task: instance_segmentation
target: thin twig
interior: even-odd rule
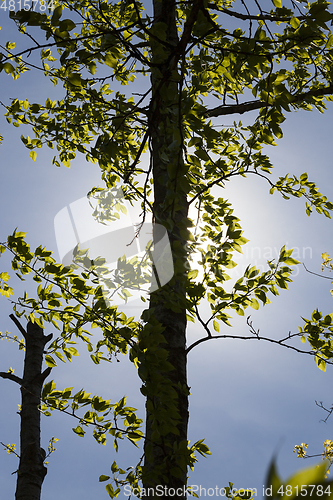
[[[302,263],[306,271],[309,273],[322,278],[328,279],[332,281],[332,277],[328,276],[325,276],[311,271],[307,269],[307,268],[304,263]]]

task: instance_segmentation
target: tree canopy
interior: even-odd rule
[[[52,164],[68,166],[80,152],[88,161],[99,165],[106,189],[92,188],[89,196],[98,200],[97,218],[110,222],[123,211],[121,203],[109,206],[105,200],[121,186],[125,200],[142,208],[137,237],[145,221],[152,220],[154,247],[159,243],[158,227],[164,227],[170,243],[174,272],[169,282],[151,292],[148,307],[139,319],[120,312],[105,296],[116,287],[102,267],[106,262],[92,260],[84,249],[75,248],[73,268],[56,262],[42,245],[32,251],[22,232],[15,231],[0,248],[12,253],[12,268],[20,278],[30,274],[38,284],[36,296],[16,299],[14,310],[42,327],[50,323],[61,332],[48,349],[45,360],[49,368],[78,354],[73,344],[78,338],[85,342],[95,364],[121,354],[128,355],[138,371],[146,401],[146,428],[124,398],[115,404],[82,391],[73,395],[69,389],[59,390],[53,381],[44,385],[42,410],[47,414],[53,409],[76,411],[89,406],[74,432],[83,436],[85,426],[92,425],[95,439],[103,443],[110,434],[117,449],[119,439],[126,437],[134,444],[144,438],[143,458],[130,473],[113,464],[114,484],[108,483],[107,490],[111,497],[117,495],[121,486],[153,488],[163,484],[185,495],[187,470],[195,465],[197,453],[205,455],[210,452],[201,438],[190,447],[187,440],[188,411],[187,354],[199,344],[218,338],[242,338],[274,342],[301,352],[309,352],[291,342],[299,337],[307,341],[320,369],[332,358],[331,331],[332,315],[320,316],[315,312],[296,333],[277,340],[261,336],[247,320],[251,335],[220,333],[220,325],[232,325],[231,311],[243,317],[248,306],[255,310],[288,286],[296,260],[284,246],[276,262],[271,260],[263,273],[251,265],[231,287],[227,270],[234,268],[233,254],[248,242],[228,200],[227,184],[233,177],[255,175],[267,181],[270,193],[278,192],[285,198],[304,198],[308,216],[314,210],[328,218],[333,207],[305,172],[299,178],[289,173],[274,179],[273,165],[263,148],[281,138],[286,113],[299,109],[324,111],[333,94],[332,72],[333,38],[330,28],[333,17],[327,1],[282,3],[278,0],[268,4],[222,1],[194,1],[154,0],[150,6],[136,1],[113,2],[88,0],[38,4],[39,8],[9,12],[25,42],[25,48],[17,50],[13,40],[2,47],[0,69],[15,80],[31,70],[53,82],[56,96],[39,103],[17,98],[5,104],[7,120],[15,126],[28,125],[35,138],[23,134],[22,140],[34,161],[39,149],[45,146],[56,151]],[[142,279],[140,260],[122,261],[117,266],[117,282],[125,290],[130,287],[129,275]],[[203,337],[193,343],[186,341],[187,322],[198,322],[203,328]],[[8,273],[1,273],[1,292],[6,296],[12,295]],[[235,121],[232,125],[220,126],[219,117],[244,115],[244,121]],[[100,327],[104,336],[94,345],[90,338],[90,328]],[[202,317],[199,306],[206,298],[212,312],[207,320]],[[194,256],[199,255],[200,274]],[[215,187],[219,187],[221,196],[215,196]]]

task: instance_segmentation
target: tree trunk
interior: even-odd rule
[[[178,43],[175,8],[175,2],[171,0],[154,0],[154,23],[152,29],[154,35],[165,40],[166,44],[151,36],[151,48],[153,57],[152,80],[152,97],[150,109],[149,124],[152,153],[154,188],[154,222],[162,225],[168,230],[175,270],[173,279],[165,286],[151,294],[148,321],[141,340],[142,349],[148,347],[140,371],[145,385],[142,391],[147,396],[146,409],[146,426],[145,459],[143,474],[143,485],[145,495],[152,498],[185,497],[187,466],[188,389],[187,380],[186,355],[186,305],[185,300],[187,221],[188,208],[186,188],[183,183],[186,173],[183,155],[183,143],[180,100],[181,86],[181,78],[177,70],[177,62],[175,58],[175,48]]]
[[[38,408],[41,401],[41,395],[43,383],[46,377],[50,374],[51,368],[47,368],[43,373],[41,371],[45,344],[51,340],[52,334],[44,337],[43,330],[36,324],[29,322],[25,334],[26,348],[23,378],[21,386],[22,403],[20,414],[21,419],[20,442],[20,458],[15,499],[18,500],[39,500],[41,496],[41,487],[47,470],[43,463],[45,458],[45,452],[40,445],[40,419],[41,415]]]
[[[51,368],[48,368],[41,372],[45,345],[51,340],[52,334],[44,337],[43,330],[37,324],[29,322],[26,331],[14,316],[10,316],[25,338],[25,350],[24,371],[22,379],[10,373],[0,373],[1,378],[8,378],[18,383],[21,387],[22,401],[20,415],[21,419],[20,438],[20,454],[15,500],[40,500],[42,483],[47,472],[47,470],[43,463],[45,458],[45,452],[40,445],[40,419],[41,415],[38,408],[40,404],[43,383],[45,379],[51,372]]]

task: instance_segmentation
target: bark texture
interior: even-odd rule
[[[151,75],[152,93],[149,124],[153,167],[154,191],[154,222],[162,225],[167,228],[172,251],[175,271],[173,279],[165,286],[151,294],[149,311],[160,326],[163,337],[158,349],[165,351],[167,360],[173,367],[166,371],[155,367],[150,368],[150,360],[146,359],[146,383],[156,380],[156,387],[151,386],[147,392],[145,459],[143,481],[146,496],[153,498],[168,498],[174,490],[176,497],[184,498],[187,474],[186,458],[188,417],[188,395],[186,357],[186,306],[185,302],[186,254],[186,224],[188,211],[187,194],[179,181],[187,175],[183,155],[183,143],[181,119],[181,78],[177,69],[177,46],[179,42],[176,23],[175,2],[171,0],[154,0],[154,32],[160,38],[164,38],[167,43],[161,43],[152,37],[151,42],[154,67]],[[163,488],[164,494],[155,495],[158,486]],[[174,416],[174,429],[168,432],[172,426],[170,415]],[[151,345],[148,353],[153,353]],[[165,38],[160,34],[165,31]]]

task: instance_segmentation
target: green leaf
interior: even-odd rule
[[[114,473],[116,473],[118,469],[117,464],[115,461],[111,464],[111,471]]]
[[[6,284],[4,284],[1,288],[0,286],[0,291],[1,295],[2,295],[8,298],[8,297],[14,293],[12,287],[10,287]]]
[[[37,155],[37,153],[33,150],[31,150],[29,154],[30,158],[32,158],[33,161],[36,161]]]
[[[205,151],[201,149],[197,149],[195,152],[195,154],[196,156],[204,161],[206,161],[210,160],[210,158],[206,151]]]
[[[46,355],[45,357],[45,361],[48,367],[54,368],[53,367],[57,366],[56,362],[55,361],[50,355]]]
[[[56,350],[55,354],[59,359],[65,363],[66,362],[62,354],[57,351]]]
[[[61,17],[64,6],[61,4],[57,6],[54,11],[51,18],[51,25],[55,26],[57,25],[60,18]]]
[[[318,465],[311,466],[295,473],[295,474],[288,478],[284,485],[291,485],[290,491],[292,491],[292,494],[285,493],[282,498],[291,500],[297,496],[297,492],[300,492],[302,486],[312,485],[316,485],[324,480],[327,469],[327,462],[323,461]],[[315,498],[315,495],[312,497]]]
[[[110,479],[110,476],[105,475],[101,475],[100,477],[99,475],[99,482],[101,482],[106,481]]]
[[[297,260],[290,257],[287,258],[282,261],[287,265],[295,265],[300,264],[300,261],[297,261]]]
[[[67,31],[68,32],[72,30],[76,27],[76,25],[72,20],[68,19],[65,19],[61,21],[59,25],[59,30],[63,32],[63,31]]]
[[[15,70],[11,63],[7,62],[5,62],[2,67],[7,74],[15,73],[14,72]]]
[[[268,498],[272,496],[273,498],[277,496],[277,492],[280,487],[282,484],[280,477],[278,475],[276,468],[275,462],[275,458],[273,458],[270,465],[265,483],[265,492],[269,490],[269,496],[265,494],[265,498]]]
[[[70,388],[65,388],[62,392],[62,398],[64,399],[68,399],[71,395],[71,394],[73,387],[68,387]]]
[[[68,80],[72,85],[80,87],[82,86],[82,82],[81,75],[78,73],[73,73],[69,75]]]
[[[298,18],[294,17],[290,20],[290,24],[292,28],[297,29],[299,28],[300,24],[300,22]]]
[[[82,428],[82,427],[78,425],[76,428],[72,428],[72,429],[78,436],[83,437],[84,437],[85,433],[85,432]]]
[[[117,65],[117,60],[111,53],[107,53],[105,57],[105,61],[106,65],[112,68],[115,68]]]
[[[250,305],[253,309],[257,310],[259,309],[259,305],[258,301],[254,298],[252,298],[250,304]]]
[[[316,309],[312,314],[312,319],[315,321],[321,320],[322,316],[321,312]]]
[[[120,491],[120,490],[118,487],[115,491],[113,488],[111,484],[107,484],[109,485],[106,485],[106,490],[110,497],[112,498],[116,498],[118,495]]]
[[[8,272],[3,272],[1,273],[0,274],[0,279],[4,281],[8,281],[10,278],[10,274],[9,276]]]
[[[196,269],[194,269],[188,272],[188,277],[189,279],[196,278],[198,274],[199,271]]]
[[[315,355],[315,361],[318,367],[321,371],[326,372],[326,364],[325,360],[321,357],[317,355]]]
[[[69,347],[68,350],[72,356],[79,356],[79,353],[77,349],[73,347]]]

